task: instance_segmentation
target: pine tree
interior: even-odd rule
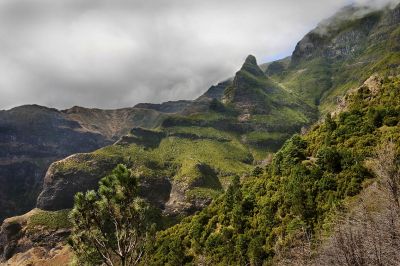
[[[109,266],[120,265],[137,265],[143,256],[149,229],[151,225],[152,210],[147,202],[138,197],[138,179],[123,165],[118,165],[113,171],[111,175],[104,177],[99,183],[100,186],[97,192],[92,190],[85,193],[76,193],[74,207],[70,215],[73,225],[73,229],[70,242],[78,260],[81,264],[92,265],[103,263]]]

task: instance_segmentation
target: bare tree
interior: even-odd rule
[[[360,193],[357,200],[349,207],[349,211],[343,214],[330,238],[326,240],[315,261],[314,265],[346,265],[350,266],[379,265],[398,265],[400,261],[400,253],[399,251],[400,243],[400,170],[398,156],[396,149],[396,145],[389,140],[379,147],[374,158],[367,164],[377,177],[377,181]]]

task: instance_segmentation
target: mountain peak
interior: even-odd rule
[[[264,76],[264,74],[257,64],[257,61],[254,55],[248,55],[243,65],[242,66],[241,71],[246,71],[255,76]]]
[[[251,55],[248,55],[245,61],[245,63],[249,63],[255,65],[257,65],[257,62],[256,57],[250,54]]]

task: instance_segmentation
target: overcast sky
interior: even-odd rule
[[[240,0],[126,0],[0,0],[0,109],[7,109],[17,105],[34,103],[59,108],[66,108],[76,105],[89,107],[108,108],[128,107],[140,102],[158,102],[181,99],[192,99],[198,96],[213,84],[233,75],[248,54],[254,54],[261,63],[284,57],[290,54],[299,40],[321,20],[331,15],[341,7],[353,2],[371,2],[367,0]],[[381,5],[386,1],[372,1],[373,5]]]

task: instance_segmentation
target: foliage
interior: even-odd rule
[[[151,224],[151,219],[154,214],[148,203],[138,197],[138,187],[137,178],[123,165],[118,165],[113,171],[111,175],[104,177],[99,183],[99,188],[97,192],[93,191],[89,191],[85,193],[77,193],[75,197],[75,203],[70,215],[73,225],[73,229],[70,241],[72,247],[80,263],[90,265],[104,263],[107,265],[136,265],[142,259]]]
[[[70,210],[48,211],[39,210],[38,212],[29,217],[28,226],[29,228],[33,228],[39,226],[44,227],[48,229],[70,228],[72,224],[70,222],[68,218],[69,212]]]
[[[365,180],[373,177],[373,173],[363,163],[382,140],[391,139],[400,147],[400,132],[398,107],[400,95],[399,78],[385,78],[378,94],[367,88],[354,92],[347,99],[348,104],[347,111],[335,117],[328,116],[324,122],[317,125],[305,136],[296,135],[286,142],[274,158],[273,163],[261,171],[258,167],[252,172],[253,176],[240,181],[237,177],[224,194],[216,199],[206,208],[192,217],[186,218],[179,224],[157,234],[157,240],[152,249],[151,263],[159,265],[194,264],[229,265],[261,265],[283,256],[301,234],[306,235],[311,239],[316,240],[330,229],[329,224],[336,211],[342,208],[344,201],[359,193]]]

